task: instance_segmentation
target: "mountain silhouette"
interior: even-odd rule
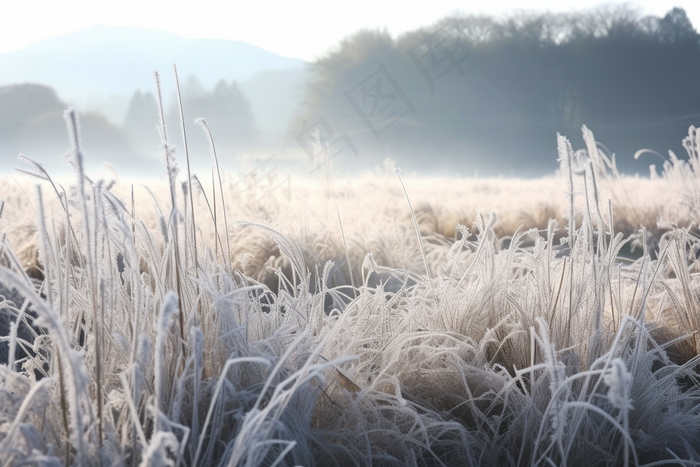
[[[281,56],[246,43],[232,40],[208,39],[184,39],[171,33],[140,28],[94,26],[60,37],[47,39],[21,50],[0,54],[0,86],[30,82],[51,86],[65,100],[98,94],[119,94],[131,96],[135,90],[152,91],[154,87],[152,70],[160,70],[165,87],[172,85],[172,64],[176,62],[180,76],[196,75],[204,87],[212,88],[221,80],[242,82],[264,71],[302,68],[306,64],[302,60]]]

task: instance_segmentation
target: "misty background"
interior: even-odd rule
[[[210,159],[207,139],[192,120],[204,116],[211,128],[221,163],[234,174],[251,161],[269,160],[283,169],[309,172],[321,162],[324,154],[332,155],[335,169],[345,174],[358,174],[381,166],[388,157],[405,171],[436,175],[537,177],[557,170],[556,132],[569,136],[575,149],[583,147],[581,126],[585,123],[612,154],[621,172],[648,174],[650,164],[661,165],[660,158],[646,154],[635,160],[632,156],[641,148],[685,157],[681,142],[690,125],[700,124],[700,36],[682,8],[674,8],[662,17],[642,15],[636,7],[618,4],[575,13],[515,13],[505,16],[457,15],[395,37],[382,30],[359,30],[312,63],[286,58],[242,42],[210,39],[184,39],[169,33],[144,29],[96,26],[0,55],[0,171],[10,174],[20,152],[41,162],[51,171],[70,170],[60,159],[69,146],[62,111],[72,105],[80,111],[83,142],[89,169],[109,161],[122,176],[156,177],[164,171],[157,129],[158,115],[152,70],[159,70],[163,78],[163,95],[170,141],[183,148],[171,63],[178,63],[189,150],[197,170],[208,170]],[[308,142],[316,139],[329,148],[322,154]]]

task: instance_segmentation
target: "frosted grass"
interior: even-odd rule
[[[541,201],[514,193],[498,200],[506,182],[451,181],[438,194],[426,181],[388,176],[341,183],[312,203],[313,188],[284,210],[232,193],[232,182],[215,169],[211,185],[176,182],[176,164],[163,119],[160,128],[168,171],[168,183],[137,202],[138,187],[87,178],[81,169],[76,115],[69,113],[77,180],[65,190],[36,164],[30,172],[50,185],[53,199],[36,190],[32,227],[16,223],[18,210],[32,211],[18,189],[5,195],[0,283],[25,298],[25,309],[3,302],[5,310],[21,318],[27,306],[36,312],[41,329],[28,356],[0,366],[0,460],[9,465],[565,465],[700,465],[700,389],[698,385],[698,233],[698,133],[693,127],[684,143],[691,159],[683,162],[672,154],[657,177],[647,180],[621,177],[584,127],[587,152],[574,152],[564,137],[558,139],[562,173],[540,189],[549,206],[534,214]],[[506,210],[498,215],[469,213],[481,186],[493,183],[477,203]],[[634,240],[643,248],[639,259],[621,260],[619,251]],[[15,327],[7,340],[13,356],[21,343]],[[227,218],[242,219],[229,231]],[[508,181],[511,191],[528,184]],[[41,270],[30,277],[28,265]]]

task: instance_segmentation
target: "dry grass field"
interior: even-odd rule
[[[232,176],[189,181],[184,159],[178,177],[165,133],[167,179],[144,186],[90,179],[84,174],[75,114],[67,112],[76,178],[60,184],[30,164],[34,177],[2,180],[0,279],[6,300],[0,299],[5,324],[0,367],[0,458],[4,465],[267,465],[418,465],[700,465],[700,386],[698,382],[700,283],[698,265],[700,206],[700,132],[691,127],[683,161],[672,155],[650,179],[620,176],[584,127],[587,150],[574,152],[564,136],[558,138],[559,174],[541,180],[414,178],[395,173],[346,179],[290,180],[290,197],[242,188]]]

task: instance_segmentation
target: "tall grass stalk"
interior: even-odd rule
[[[164,152],[164,158],[166,165],[169,183],[171,204],[171,210],[168,223],[171,240],[170,244],[173,256],[172,266],[174,270],[176,285],[179,312],[178,316],[179,320],[180,336],[182,354],[183,358],[186,352],[185,345],[185,325],[183,304],[180,302],[183,298],[181,279],[181,264],[178,229],[178,213],[176,191],[176,178],[179,170],[174,157],[175,148],[170,146],[168,138],[159,73],[155,70],[154,75],[156,87],[160,121],[159,132]]]
[[[429,286],[432,292],[435,301],[435,305],[439,307],[439,301],[434,289],[432,276],[426,255],[419,226],[407,191],[400,175],[400,169],[396,167],[395,171],[400,182],[408,204],[413,221],[414,226],[425,268]],[[441,315],[440,317],[443,321],[444,326],[444,320]]]
[[[96,239],[95,237],[98,226],[94,222],[91,229],[87,196],[85,190],[85,182],[84,159],[80,144],[80,134],[77,114],[74,109],[69,109],[63,114],[67,123],[71,146],[72,161],[78,182],[78,200],[81,206],[83,235],[86,247],[85,251],[90,295],[92,326],[95,368],[95,387],[98,418],[98,444],[102,446],[103,434],[103,421],[102,340],[101,336],[104,323],[98,318],[102,315],[99,309],[97,296],[98,290]],[[95,211],[99,202],[95,199]],[[98,194],[93,191],[93,199]]]
[[[195,265],[194,271],[197,276],[199,269],[197,255],[196,222],[194,218],[194,210],[192,184],[192,177],[190,165],[189,148],[188,148],[184,113],[177,69],[176,64],[173,64],[173,71],[175,79],[175,86],[177,94],[178,107],[180,118],[184,149],[187,168],[187,180],[190,205],[190,217],[191,231],[192,251],[195,252],[193,260]]]
[[[208,140],[212,157],[212,184],[213,216],[215,233],[214,234],[217,241],[215,244],[216,257],[218,258],[218,247],[221,242],[220,235],[218,230],[217,215],[216,192],[215,188],[218,181],[219,191],[224,221],[224,233],[226,240],[226,249],[225,253],[222,246],[222,254],[225,254],[224,261],[229,270],[229,274],[231,274],[231,250],[230,245],[226,203],[218,158],[214,141],[209,127],[205,118],[197,118],[194,122],[200,125]],[[215,174],[218,180],[215,183]]]

